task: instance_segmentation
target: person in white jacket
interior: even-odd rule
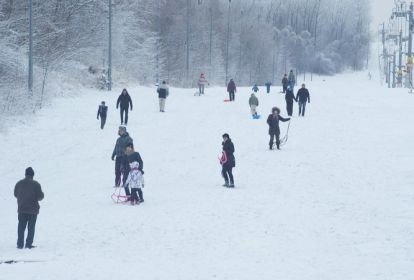
[[[127,180],[126,179],[125,185],[128,185],[131,189],[131,205],[138,204],[144,202],[142,190],[141,188],[144,187],[144,179],[143,174],[139,167],[139,163],[136,161],[129,163],[130,169]]]

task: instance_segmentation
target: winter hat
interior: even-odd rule
[[[26,168],[25,172],[25,176],[33,177],[34,175],[34,169],[33,171],[32,167],[27,167],[29,168]]]
[[[102,101],[101,104],[104,105],[105,105],[105,101]]]
[[[129,163],[130,168],[132,169],[137,168],[138,169],[140,167],[138,162],[136,161],[132,161],[134,162]]]
[[[166,81],[164,80],[163,79],[162,84],[166,84]]]
[[[278,115],[280,113],[280,109],[277,107],[273,107],[272,109],[272,113],[276,111],[277,111]]]
[[[126,126],[122,125],[120,125],[119,128],[119,130],[122,130],[124,132],[128,131],[127,130]]]
[[[229,139],[229,137],[230,139],[229,134],[226,133],[222,135],[223,139],[225,137]]]

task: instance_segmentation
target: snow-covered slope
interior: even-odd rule
[[[272,106],[278,105],[286,117],[284,97],[275,87],[268,96],[262,87],[258,94],[262,119],[251,120],[248,104],[250,89],[240,88],[234,103],[222,102],[227,97],[224,88],[208,88],[204,97],[193,96],[194,90],[172,89],[164,114],[158,111],[158,101],[153,88],[135,87],[128,88],[134,103],[128,127],[137,149],[143,156],[146,185],[144,189],[145,203],[139,206],[119,205],[112,203],[110,196],[113,191],[114,165],[110,158],[117,135],[119,116],[114,107],[121,88],[109,92],[87,91],[81,97],[56,100],[51,108],[46,108],[33,118],[8,124],[8,130],[0,136],[2,151],[0,162],[1,189],[0,196],[0,260],[37,261],[0,265],[0,279],[178,279],[265,279],[304,280],[358,279],[365,280],[412,279],[414,272],[413,220],[414,216],[413,162],[414,158],[413,97],[404,90],[390,90],[379,87],[377,82],[368,80],[365,73],[354,73],[308,82],[311,98],[305,118],[298,118],[296,104],[287,143],[280,151],[269,151],[266,118]],[[13,193],[14,184],[22,177],[27,166],[32,166],[45,193],[37,223],[34,250],[19,250],[15,249],[17,226],[16,202]],[[236,148],[235,189],[223,188],[217,156],[221,153],[221,135],[226,132],[230,134]],[[97,105],[104,99],[110,107],[107,125],[101,132],[96,116]],[[281,128],[283,137],[287,126],[284,122]]]

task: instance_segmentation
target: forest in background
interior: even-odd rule
[[[211,85],[224,86],[226,80],[233,78],[238,85],[264,84],[267,80],[279,85],[282,76],[291,69],[309,79],[310,73],[332,75],[347,69],[360,70],[367,66],[370,43],[370,9],[368,0],[180,0],[112,0],[112,78],[114,86],[132,83],[152,86],[158,80],[167,80],[170,85],[181,87],[194,87],[200,73],[204,72]],[[64,83],[89,87],[99,87],[99,81],[108,67],[108,22],[109,0],[33,0],[33,47],[34,81],[33,94],[28,98],[27,82],[28,72],[28,1],[0,0],[0,113],[40,108],[46,98],[60,93],[60,84]],[[28,106],[14,106],[24,103]]]

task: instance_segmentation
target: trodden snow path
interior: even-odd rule
[[[275,86],[268,96],[262,86],[258,92],[260,120],[251,120],[248,103],[251,88],[240,88],[234,103],[223,102],[227,97],[224,88],[207,88],[205,96],[192,96],[195,90],[171,89],[164,114],[158,111],[158,101],[153,88],[128,87],[134,103],[134,111],[130,112],[128,130],[143,158],[146,184],[144,191],[145,203],[139,206],[117,205],[110,200],[114,178],[114,164],[110,158],[116,138],[119,115],[114,107],[121,87],[111,92],[86,91],[76,98],[57,99],[51,107],[26,120],[9,123],[7,131],[0,135],[2,154],[0,161],[1,190],[0,195],[0,262],[12,260],[20,262],[0,265],[0,279],[14,280],[31,279],[157,279],[265,279],[304,280],[358,279],[365,280],[412,279],[414,272],[414,181],[412,165],[414,161],[413,96],[403,89],[391,90],[380,87],[376,81],[368,81],[364,73],[350,73],[307,83],[312,97],[304,118],[297,117],[296,103],[287,144],[279,151],[269,151],[266,118],[272,106],[278,105],[286,117],[284,97]],[[16,202],[12,192],[16,181],[22,178],[26,166],[32,166],[45,193],[37,223],[34,250],[19,250],[15,248],[17,225]],[[217,157],[221,151],[221,135],[226,132],[230,134],[236,148],[235,189],[224,189]],[[95,118],[98,105],[104,99],[110,107],[106,128],[101,131]],[[282,137],[288,123],[281,123]]]

